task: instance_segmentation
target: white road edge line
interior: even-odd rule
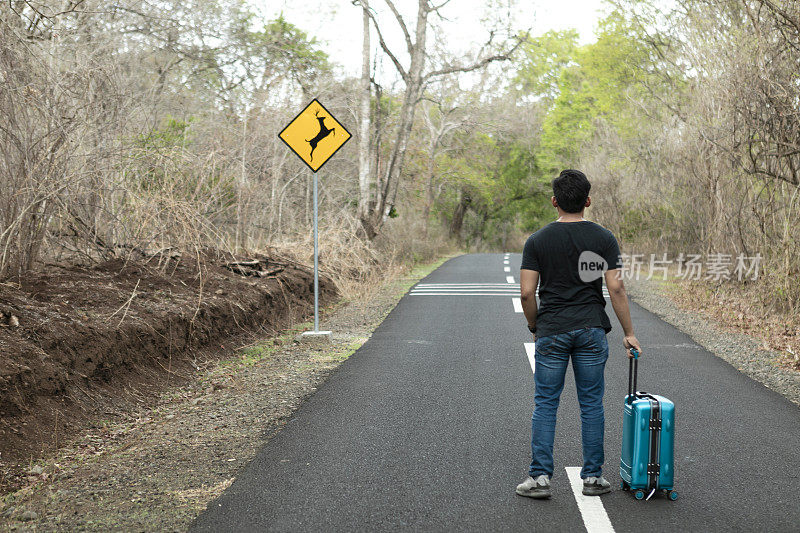
[[[587,533],[613,533],[614,529],[607,514],[600,497],[596,496],[586,496],[582,494],[583,485],[583,481],[580,477],[581,467],[566,467],[565,469],[571,485],[579,509],[582,516]]]
[[[521,298],[517,297],[513,298],[512,297],[512,302],[514,310],[517,313],[522,313],[523,311],[522,305],[521,302]]]
[[[515,283],[514,277],[512,276],[507,276],[506,279],[507,283],[511,283],[511,284]]]
[[[524,345],[529,362],[533,373],[535,373],[535,343],[531,342],[525,342]]]

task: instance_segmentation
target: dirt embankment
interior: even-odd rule
[[[89,269],[50,267],[48,272],[29,275],[20,284],[0,283],[0,468],[32,458],[67,441],[88,420],[114,413],[132,401],[146,403],[167,386],[188,378],[225,349],[222,343],[231,344],[251,333],[274,333],[311,312],[313,304],[313,274],[305,267],[280,257],[257,257],[258,261],[235,265],[213,253],[197,257],[168,259],[161,265],[114,260]],[[321,279],[321,299],[326,302],[336,295],[332,282]],[[0,489],[14,488],[14,480],[0,479]]]
[[[438,261],[407,272],[393,272],[358,295],[324,309],[322,328],[334,331],[330,343],[299,343],[295,336],[310,324],[296,324],[278,335],[258,338],[237,350],[226,342],[226,354],[185,383],[163,390],[153,404],[107,421],[98,421],[70,444],[26,467],[20,489],[0,499],[0,531],[185,531],[201,511],[221,494],[271,437],[292,419],[293,412],[316,390],[335,369],[361,346],[410,287],[442,263]]]

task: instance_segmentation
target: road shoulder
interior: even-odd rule
[[[672,299],[663,285],[656,281],[641,280],[626,280],[626,287],[632,300],[636,303],[687,334],[706,349],[729,363],[743,373],[782,395],[796,404],[800,406],[800,373],[781,364],[782,355],[767,349],[761,341],[755,337],[726,328],[705,317],[699,312],[683,308]],[[647,339],[641,339],[644,344]]]
[[[319,387],[338,365],[356,351],[414,283],[442,264],[445,259],[417,268],[400,278],[387,281],[367,297],[339,304],[325,315],[322,326],[335,332],[331,344],[321,346],[298,343],[294,338],[309,325],[301,324],[276,337],[242,348],[207,371],[196,382],[165,392],[153,409],[131,415],[129,420],[105,424],[101,420],[89,433],[55,455],[31,467],[27,487],[5,496],[0,504],[0,530],[184,530],[212,499],[222,493],[262,446],[283,426],[293,412]]]

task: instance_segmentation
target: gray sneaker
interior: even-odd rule
[[[611,484],[601,476],[599,477],[589,477],[584,480],[584,487],[582,493],[585,495],[595,496],[611,492]]]
[[[542,474],[535,478],[528,476],[527,479],[516,487],[516,493],[520,495],[536,499],[545,499],[551,497],[551,489],[549,476]]]

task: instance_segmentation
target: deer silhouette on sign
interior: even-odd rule
[[[318,110],[315,115],[319,123],[320,129],[316,136],[309,140],[305,140],[311,145],[310,160],[313,161],[313,152],[317,146],[319,142],[325,138],[333,132],[335,136],[335,128],[329,129],[324,123],[325,117],[320,117],[319,115],[320,111]]]

